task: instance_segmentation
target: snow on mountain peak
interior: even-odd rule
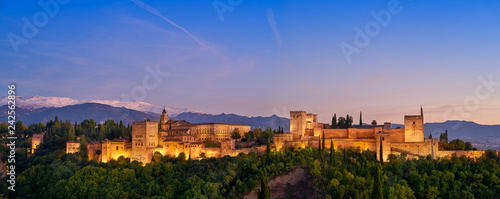
[[[159,106],[140,101],[127,102],[108,100],[78,100],[66,97],[46,97],[37,95],[32,97],[16,97],[16,105],[22,108],[32,110],[45,107],[62,107],[70,105],[80,104],[87,103],[96,103],[109,105],[115,107],[123,107],[134,110],[145,112],[151,112],[160,114],[164,108]],[[181,108],[165,107],[167,113],[171,116],[176,116],[181,113],[185,112],[204,113],[197,110],[185,108]],[[7,104],[8,98],[6,97],[0,97],[0,105],[4,105]]]

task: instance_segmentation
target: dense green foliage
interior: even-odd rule
[[[488,151],[487,155],[475,161],[464,156],[460,157],[445,158],[436,160],[429,157],[423,157],[418,160],[406,160],[406,154],[400,156],[389,155],[389,162],[383,163],[380,177],[384,198],[500,198],[500,160],[493,151]],[[357,149],[347,149],[345,155],[337,152],[336,156],[344,156],[343,160],[332,163],[317,161],[309,167],[317,190],[321,198],[370,198],[376,183],[377,171],[377,163],[374,153]]]
[[[435,160],[428,158],[417,160],[406,160],[405,156],[390,155],[390,161],[386,163],[377,171],[378,162],[373,152],[356,149],[328,150],[318,154],[318,149],[296,149],[292,148],[279,152],[270,152],[261,156],[241,154],[235,157],[212,158],[200,160],[187,160],[183,157],[176,158],[154,154],[153,163],[143,166],[124,157],[105,163],[98,163],[94,161],[86,161],[78,154],[61,154],[59,150],[31,157],[25,161],[27,169],[18,175],[18,190],[10,197],[33,198],[144,198],[156,197],[177,198],[240,198],[245,194],[258,187],[263,175],[263,171],[267,171],[270,179],[300,166],[308,169],[311,175],[313,186],[320,198],[368,198],[372,195],[377,176],[379,177],[384,198],[472,198],[496,198],[500,197],[500,160],[492,151],[475,162],[465,157]],[[329,159],[323,160],[323,155],[330,155]],[[7,185],[2,182],[2,193]]]
[[[452,140],[451,142],[448,142],[448,133],[446,129],[445,133],[441,133],[440,135],[439,142],[439,149],[442,150],[477,150],[472,144],[471,142],[465,142],[459,139]]]

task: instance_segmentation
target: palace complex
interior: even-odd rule
[[[176,121],[170,120],[165,108],[160,119],[160,123],[151,121],[143,121],[133,122],[131,138],[119,138],[111,140],[106,139],[101,142],[93,141],[89,141],[87,146],[89,154],[89,158],[104,162],[108,162],[112,159],[117,159],[122,156],[128,158],[132,161],[136,160],[143,163],[150,163],[155,152],[165,155],[177,156],[181,153],[185,154],[187,158],[200,158],[204,153],[204,157],[221,157],[227,155],[235,156],[241,153],[247,153],[251,152],[262,153],[266,147],[257,147],[241,149],[235,149],[235,141],[229,137],[235,132],[238,132],[242,138],[246,132],[250,132],[251,126],[240,124],[218,123],[198,123],[194,124],[184,121]],[[80,149],[80,140],[66,142],[67,153],[77,153]],[[217,144],[217,147],[205,147],[204,141]]]
[[[249,125],[222,123],[191,123],[184,121],[174,121],[169,118],[167,113],[164,109],[159,122],[147,121],[133,122],[131,138],[119,138],[110,140],[106,139],[101,142],[89,140],[87,146],[90,159],[105,162],[121,157],[130,158],[131,161],[138,161],[144,163],[150,163],[153,156],[157,152],[164,156],[168,155],[178,157],[182,152],[187,158],[222,157],[226,155],[234,156],[243,153],[253,152],[260,154],[265,151],[266,146],[236,149],[235,140],[230,137],[236,131],[242,137],[251,130]],[[397,154],[406,153],[408,158],[417,158],[421,156],[444,157],[449,157],[454,154],[458,156],[464,155],[470,158],[476,158],[481,156],[486,152],[482,150],[462,151],[440,151],[438,145],[438,139],[427,139],[424,135],[424,117],[423,110],[421,107],[420,115],[404,115],[404,128],[392,128],[392,124],[387,122],[382,125],[371,125],[353,126],[345,129],[333,128],[329,125],[318,122],[316,114],[307,113],[303,111],[290,111],[290,134],[274,134],[273,141],[275,150],[279,151],[286,147],[318,147],[324,135],[325,147],[329,147],[332,141],[336,150],[348,147],[358,147],[362,150],[376,151],[378,160],[382,151],[383,161],[387,161],[389,154]],[[75,141],[66,142],[66,153],[75,153],[80,151],[80,143],[79,138]],[[32,138],[33,154],[38,145],[43,143],[43,134],[37,134]],[[209,142],[209,146],[204,145]]]
[[[422,107],[420,115],[408,115],[404,117],[404,128],[392,128],[391,123],[384,123],[384,125],[371,125],[355,126],[345,129],[330,129],[328,124],[318,123],[316,114],[307,113],[303,111],[290,111],[290,134],[274,134],[274,143],[278,151],[284,147],[318,147],[320,140],[324,137],[326,142],[325,147],[329,148],[332,141],[335,149],[339,149],[347,147],[358,147],[363,150],[369,150],[377,153],[377,159],[380,158],[380,149],[382,148],[383,161],[387,161],[389,154],[397,154],[406,153],[408,158],[415,158],[430,155],[434,158],[439,157],[448,157],[455,153],[458,156],[464,155],[471,158],[476,158],[481,156],[486,152],[481,150],[469,151],[440,151],[438,148],[438,139],[427,139],[424,135],[424,116]]]

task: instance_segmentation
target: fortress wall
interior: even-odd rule
[[[405,138],[405,129],[388,129],[383,131],[386,132],[390,133],[390,141],[393,142],[404,142]]]
[[[285,147],[296,147],[305,148],[309,146],[309,142],[308,141],[304,141],[299,140],[295,141],[286,141],[285,143]]]
[[[344,138],[348,137],[348,130],[346,129],[323,129],[325,133],[325,138]]]
[[[478,158],[484,155],[486,152],[485,150],[467,151],[458,151],[454,150],[456,151],[438,151],[438,152],[437,156],[441,158],[450,157],[454,154],[458,155],[456,156],[459,157],[463,155],[469,158]]]
[[[203,152],[203,148],[202,148],[201,144],[191,144],[190,152],[189,156],[190,154],[191,159],[195,159],[200,157],[201,153]]]
[[[373,129],[355,129],[356,131],[356,135],[357,133],[356,137],[359,138],[375,138],[375,130]],[[351,130],[352,129],[349,129],[349,134]]]
[[[408,155],[412,155],[423,156],[432,155],[432,151],[431,144],[430,142],[391,142],[391,150],[393,151],[400,152],[404,152],[408,154]]]
[[[334,146],[335,149],[339,149],[353,147],[355,148],[358,147],[362,150],[366,150],[375,151],[376,149],[376,144],[375,139],[371,140],[362,139],[356,140],[358,139],[328,139],[326,142],[326,148],[330,148],[330,140],[333,140]]]
[[[293,141],[293,135],[291,134],[275,134],[273,137],[274,143],[278,151],[282,149],[285,145],[287,141]]]
[[[232,156],[236,156],[240,154],[241,153],[247,154],[253,152],[256,154],[262,154],[266,152],[267,146],[265,145],[261,145],[263,146],[248,148],[236,149],[228,151],[225,153],[221,154],[222,157],[226,155]]]
[[[131,156],[131,151],[126,149],[125,147],[125,143],[123,142],[110,142],[109,147],[107,150],[109,154],[109,158],[112,159],[117,159],[121,156],[123,156],[126,158],[130,158]],[[132,159],[131,161],[133,161]],[[143,163],[145,163],[144,161]]]
[[[217,158],[223,157],[221,155],[221,148],[204,148],[201,152],[205,153],[205,156],[208,158],[214,157]]]

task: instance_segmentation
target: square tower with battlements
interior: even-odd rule
[[[305,111],[290,111],[290,134],[294,135],[294,137],[298,137],[307,136],[314,133],[314,129],[317,125],[317,114],[306,113]]]
[[[143,163],[149,163],[151,159],[152,155],[153,154],[149,154],[151,150],[147,150],[159,147],[158,146],[158,123],[150,121],[143,121],[139,122],[133,122],[132,127],[132,144],[131,161],[136,160]]]
[[[421,114],[419,115],[408,115],[404,117],[405,135],[405,142],[424,142],[424,121],[423,110],[421,107]]]

